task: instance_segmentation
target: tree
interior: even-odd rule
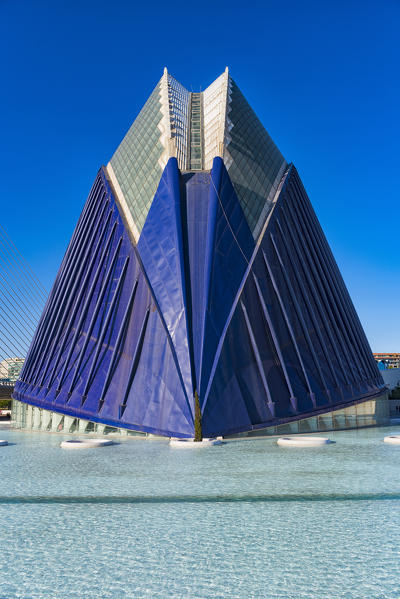
[[[194,430],[195,428],[194,441],[197,442],[201,442],[202,440],[202,432],[201,411],[200,404],[198,394],[196,389],[194,396],[195,398],[195,411]]]

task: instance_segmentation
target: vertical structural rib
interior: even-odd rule
[[[279,342],[270,316],[268,311],[263,297],[260,288],[257,278],[253,272],[253,276],[258,296],[262,309],[268,328],[271,334],[276,352],[278,356],[279,361],[283,371],[284,376],[289,392],[290,396],[290,400],[292,404],[294,411],[298,410],[297,409],[297,401],[293,391],[291,383],[288,374],[283,356],[281,351]]]
[[[145,336],[147,326],[150,312],[147,308],[139,335],[138,341],[135,350],[132,360],[132,362],[123,399],[120,405],[120,417],[122,417],[126,408],[128,398],[131,387],[138,367]]]
[[[115,368],[118,358],[118,353],[120,352],[127,330],[127,326],[131,315],[138,284],[138,280],[137,278],[133,287],[130,299],[128,304],[119,330],[117,339],[112,353],[110,362],[102,390],[100,394],[99,407],[99,412],[104,405],[104,399],[112,379],[115,372]]]
[[[264,252],[262,252],[263,258],[266,268],[281,309],[286,325],[288,329],[293,346],[295,349],[308,390],[310,396],[312,400],[314,405],[316,405],[315,396],[311,387],[309,379],[296,339],[295,335],[284,304],[283,300],[269,264],[266,256]]]
[[[254,335],[246,309],[242,301],[240,303],[244,316],[252,347],[254,353],[259,374],[261,378],[262,382],[267,398],[267,405],[272,417],[274,416],[275,412],[275,408],[269,388],[258,349],[255,339]]]
[[[127,267],[129,261],[129,257],[126,257],[117,285],[116,289],[114,293],[105,319],[98,339],[95,347],[95,351],[85,385],[82,396],[82,405],[86,399],[89,388],[92,383],[92,378],[94,370],[97,365],[97,362],[103,345],[104,339],[110,324],[112,315],[113,315],[115,306],[119,300],[120,293],[125,277]]]

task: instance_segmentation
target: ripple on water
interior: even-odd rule
[[[81,452],[62,452],[58,435],[30,434],[1,430],[11,444],[0,452],[0,510],[1,527],[0,598],[141,598],[220,598],[375,599],[400,597],[400,560],[398,539],[400,535],[400,485],[399,448],[387,446],[380,441],[387,432],[386,428],[331,434],[337,444],[319,450],[280,450],[272,439],[237,442],[196,452],[173,452],[166,443],[128,440],[105,451]]]

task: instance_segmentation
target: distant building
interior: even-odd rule
[[[391,390],[395,388],[400,386],[400,368],[391,368],[385,370],[381,372],[383,379],[388,388]]]
[[[19,376],[23,366],[25,359],[20,357],[13,357],[11,358],[7,358],[0,362],[0,380],[5,382],[14,383],[16,382]]]
[[[385,368],[400,368],[400,353],[373,353],[374,358],[378,364],[380,363],[384,364]]]
[[[89,432],[115,430],[171,436],[194,437],[195,405],[200,402],[203,436],[292,432],[371,425],[387,418],[386,390],[357,315],[325,237],[294,165],[288,163],[268,134],[227,71],[201,93],[191,93],[166,71],[106,167],[99,171],[68,248],[15,390],[14,420],[16,425],[44,430]]]

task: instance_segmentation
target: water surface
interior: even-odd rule
[[[400,448],[382,443],[383,436],[400,430],[381,428],[329,433],[335,444],[320,448],[279,448],[273,438],[233,441],[224,445],[194,450],[171,449],[164,441],[120,439],[115,446],[83,451],[62,451],[58,445],[67,436],[6,430],[1,424],[0,437],[8,440],[11,445],[0,449],[0,598],[81,598],[190,598],[369,599],[400,599]]]

